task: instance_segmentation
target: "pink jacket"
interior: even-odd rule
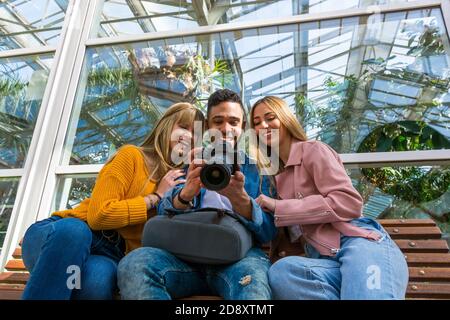
[[[362,216],[363,200],[359,193],[355,190],[339,156],[331,147],[319,141],[302,141],[294,140],[291,146],[290,154],[284,170],[275,177],[278,195],[280,200],[276,200],[275,213],[275,225],[279,227],[299,225],[304,239],[322,255],[333,256],[340,250],[340,235],[366,237],[377,241],[380,237],[378,233],[361,228],[348,223],[351,220]]]

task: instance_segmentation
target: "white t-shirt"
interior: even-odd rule
[[[231,211],[232,211],[232,207],[231,203],[227,197],[223,196],[218,193],[214,191],[208,190],[206,190],[202,200],[201,208],[205,208],[207,207],[212,208],[225,209]]]

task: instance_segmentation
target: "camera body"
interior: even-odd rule
[[[218,191],[228,186],[232,176],[238,169],[236,143],[233,147],[230,143],[222,142],[224,143],[215,143],[203,148],[203,157],[206,161],[205,166],[201,169],[200,178],[203,185],[209,190]]]

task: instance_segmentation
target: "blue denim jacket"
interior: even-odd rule
[[[273,214],[263,211],[261,207],[253,200],[260,195],[260,179],[262,178],[261,190],[263,194],[274,198],[276,195],[274,188],[270,188],[270,182],[267,176],[259,176],[256,164],[250,163],[248,156],[245,156],[245,163],[240,165],[240,169],[245,177],[245,183],[244,187],[251,200],[252,206],[252,220],[249,220],[239,215],[238,215],[241,221],[253,234],[255,238],[260,244],[267,243],[275,237],[277,230],[274,223]],[[185,211],[173,208],[173,199],[181,190],[185,184],[179,184],[179,185],[168,191],[163,197],[158,206],[157,210],[159,215],[163,215],[166,214],[166,209],[176,210],[175,212],[183,213]],[[206,189],[201,189],[199,196],[193,199],[193,209],[201,208],[202,200],[205,193]]]

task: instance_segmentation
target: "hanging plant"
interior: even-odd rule
[[[201,55],[194,55],[189,57],[186,63],[182,67],[175,70],[175,77],[180,80],[186,86],[185,96],[190,97],[192,102],[199,102],[205,95],[209,95],[214,89],[215,84],[219,84],[221,87],[225,87],[231,83],[231,73],[229,69],[228,64],[226,61],[218,59],[215,60],[213,65]]]
[[[419,57],[424,56],[436,55],[445,53],[444,44],[442,40],[442,35],[439,27],[437,24],[436,20],[431,21],[430,24],[425,24],[423,20],[419,20],[412,25],[407,25],[401,30],[409,37],[408,42],[409,51],[408,49],[407,54],[408,55]],[[417,43],[414,45],[412,44]]]

